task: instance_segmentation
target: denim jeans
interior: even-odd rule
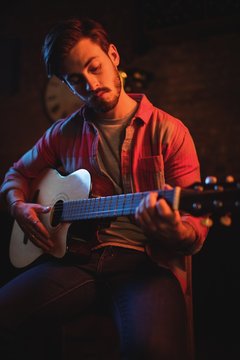
[[[93,251],[87,262],[79,262],[75,259],[57,259],[53,258],[48,261],[37,264],[24,271],[0,289],[0,323],[1,349],[5,349],[5,360],[10,359],[63,359],[61,348],[61,328],[63,324],[81,316],[97,303],[110,310],[118,331],[120,346],[120,358],[126,360],[187,360],[187,338],[186,313],[184,296],[177,280],[171,272],[153,263],[146,254],[138,251],[111,246],[102,249]],[[98,359],[97,350],[94,359]],[[48,341],[52,346],[47,347]]]

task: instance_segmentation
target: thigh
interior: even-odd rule
[[[0,289],[0,324],[1,330],[7,330],[11,331],[33,319],[40,319],[44,321],[45,317],[49,321],[57,319],[61,321],[81,312],[95,300],[95,280],[91,274],[80,267],[68,264],[64,264],[57,261],[53,261],[37,265],[23,272]]]
[[[122,355],[122,359],[135,360],[147,359],[156,360],[187,360],[187,321],[185,303],[183,294],[177,279],[168,271],[164,269],[157,269],[144,273],[129,273],[126,277],[113,284],[110,283],[112,294],[114,301],[114,315],[115,319],[121,339]]]

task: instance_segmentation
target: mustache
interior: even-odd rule
[[[103,92],[109,92],[110,90],[110,89],[106,87],[101,87],[103,88],[99,88],[93,91],[92,89],[89,93],[89,98],[94,98],[92,97],[97,96],[98,93]]]

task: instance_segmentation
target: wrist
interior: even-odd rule
[[[190,224],[186,221],[182,221],[182,224],[184,228],[183,235],[183,240],[187,240],[185,241],[191,243],[195,242],[196,238],[197,237],[196,232],[192,225]]]
[[[196,232],[192,225],[185,221],[183,221],[182,224],[184,226],[185,230],[183,233],[184,234],[182,238],[179,243],[179,251],[184,253],[186,254],[191,253],[192,249],[195,245],[195,244],[198,239]]]
[[[15,207],[15,205],[16,205],[21,202],[25,202],[25,197],[23,193],[20,189],[10,189],[6,195],[6,200],[8,208],[10,211],[11,213],[11,209]]]
[[[16,199],[9,203],[8,207],[11,214],[12,216],[13,214],[13,212],[16,205],[22,202],[23,204],[24,200],[22,199]]]
[[[13,201],[9,204],[9,208],[10,208],[17,203],[21,202],[25,202],[24,201],[23,199],[17,199]]]

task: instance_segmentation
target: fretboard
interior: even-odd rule
[[[83,220],[99,218],[112,217],[131,215],[135,213],[136,208],[140,202],[149,192],[141,192],[137,193],[133,193],[94,198],[82,199],[78,200],[74,200],[63,202],[59,202],[55,205],[54,209],[56,218],[61,222],[70,222],[79,220]],[[168,190],[166,191],[158,191],[158,196],[164,197],[168,202],[172,204],[173,190]]]

